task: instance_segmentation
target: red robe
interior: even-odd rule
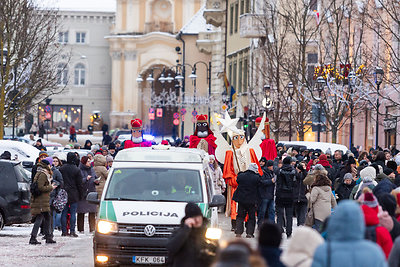
[[[231,211],[230,215],[232,220],[236,220],[237,213],[236,210],[236,202],[232,200],[233,195],[238,185],[237,182],[237,173],[235,173],[233,159],[234,161],[233,151],[230,150],[226,151],[224,166],[223,175],[223,177],[227,185],[231,187],[231,188],[230,192],[228,189],[228,193],[227,200],[231,202]],[[253,149],[249,148],[250,152],[251,162],[257,164],[259,173],[262,177],[263,173],[263,172],[260,165],[256,155]]]
[[[152,145],[152,143],[148,141],[144,140],[140,143],[135,143],[131,140],[126,140],[124,143],[124,149],[128,148],[137,147],[151,147]]]
[[[213,134],[209,134],[208,136],[204,138],[201,138],[195,135],[191,135],[190,138],[190,143],[189,148],[197,148],[198,145],[201,140],[202,139],[204,139],[208,144],[208,154],[211,155],[215,155],[215,150],[217,146],[215,143],[216,138],[215,138]]]
[[[260,146],[262,150],[262,157],[264,157],[268,160],[274,160],[277,156],[277,152],[275,142],[273,139],[264,139],[260,145]]]

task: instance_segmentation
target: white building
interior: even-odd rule
[[[66,5],[58,6],[59,10],[59,21],[61,25],[58,40],[60,44],[65,45],[65,53],[59,63],[58,80],[61,88],[65,86],[65,90],[60,94],[49,97],[53,100],[50,102],[52,118],[51,117],[50,128],[68,128],[72,123],[78,129],[86,129],[90,122],[90,118],[94,111],[99,111],[102,116],[105,123],[109,123],[109,117],[111,102],[111,59],[109,53],[109,43],[103,38],[109,34],[115,15],[115,5],[91,5],[74,3],[75,5],[65,2]],[[45,103],[39,107],[38,113],[39,123],[43,122],[45,118],[44,108]]]

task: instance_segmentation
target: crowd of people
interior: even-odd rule
[[[274,160],[260,159],[261,174],[256,163],[250,163],[248,170],[241,172],[237,175],[237,187],[232,199],[238,203],[236,223],[232,230],[238,238],[246,231],[246,238],[253,238],[258,229],[258,250],[254,250],[241,238],[228,243],[226,247],[206,262],[196,261],[208,251],[201,248],[205,236],[200,234],[204,230],[200,213],[192,210],[182,220],[181,227],[170,241],[169,246],[171,264],[185,262],[194,266],[289,266],[387,266],[400,267],[400,154],[394,150],[349,151],[345,153],[339,150],[333,152],[329,151],[301,149],[294,147],[287,149],[282,144],[277,144],[278,155]],[[280,248],[283,233],[288,239],[287,248],[282,252]],[[295,221],[299,227],[293,232],[292,228]]]
[[[121,148],[121,142],[117,141],[105,146],[94,144],[88,139],[82,148],[87,151],[86,155],[81,155],[76,152],[68,152],[64,158],[65,153],[56,153],[50,157],[39,139],[35,145],[40,151],[38,159],[32,169],[31,182],[39,191],[38,195],[32,194],[31,205],[31,212],[34,224],[29,243],[36,245],[41,243],[37,238],[39,234],[43,235],[46,243],[57,243],[54,239],[54,230],[57,229],[61,231],[61,236],[78,237],[77,232],[84,233],[85,217],[87,214],[89,225],[89,232],[95,231],[95,221],[97,210],[97,206],[86,201],[87,194],[91,192],[97,192],[99,196],[101,195],[108,175],[108,171],[112,166],[114,158]],[[80,144],[76,144],[70,149],[81,149]]]

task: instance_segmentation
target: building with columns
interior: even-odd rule
[[[193,133],[192,112],[207,114],[210,100],[207,71],[211,56],[199,51],[196,45],[198,33],[207,31],[207,26],[205,20],[202,16],[204,5],[204,0],[117,0],[117,9],[115,22],[110,35],[105,38],[109,41],[112,66],[111,110],[110,114],[111,128],[128,126],[131,119],[137,117],[143,119],[145,132],[158,136],[166,136],[177,135],[182,132],[181,128],[184,123],[184,135]],[[204,62],[196,64],[196,80],[189,77],[194,69],[194,64],[200,61]],[[179,113],[179,124],[174,126],[174,113]],[[173,79],[179,75],[185,74],[185,83],[180,79]],[[150,120],[150,112],[154,112],[154,120]],[[186,112],[182,123],[182,108]]]

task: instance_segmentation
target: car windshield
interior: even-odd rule
[[[18,164],[14,166],[14,168],[16,172],[18,182],[30,182],[30,178],[28,174],[29,172],[22,167],[21,164]]]
[[[202,196],[201,179],[199,171],[195,170],[169,169],[139,168],[119,168],[114,170],[106,193],[105,200],[126,200],[149,201],[161,201],[184,202],[202,202],[203,198]]]

